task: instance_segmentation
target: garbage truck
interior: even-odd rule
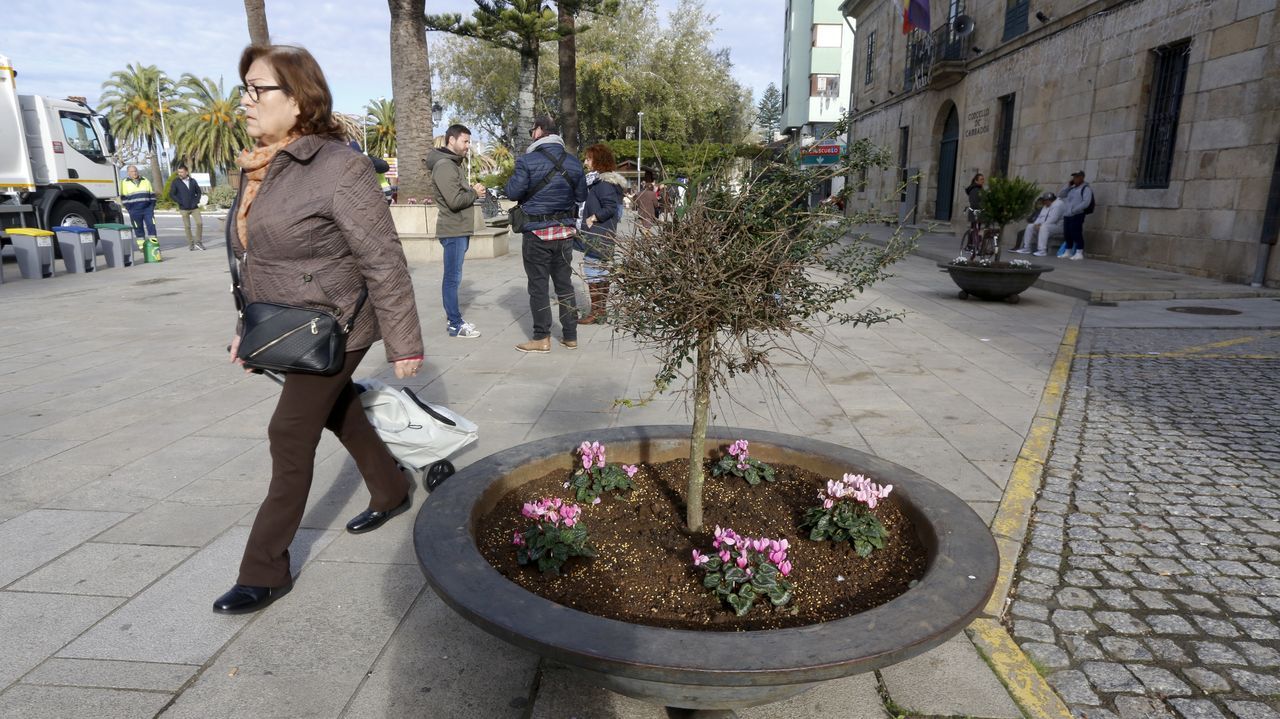
[[[18,74],[8,57],[0,52],[0,238],[5,229],[16,227],[48,228],[70,225],[89,227],[99,223],[122,221],[116,167],[114,163],[115,144],[107,118],[96,113],[82,97],[55,99],[34,95],[19,95],[16,86]]]

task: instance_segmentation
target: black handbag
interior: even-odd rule
[[[345,323],[341,323],[336,315],[326,311],[267,302],[245,303],[241,287],[240,278],[230,236],[230,226],[235,217],[239,198],[228,215],[226,244],[232,283],[231,289],[242,325],[241,337],[237,355],[248,368],[284,372],[300,372],[327,376],[337,374],[345,362],[346,340],[367,297],[367,287],[362,289],[352,313]]]

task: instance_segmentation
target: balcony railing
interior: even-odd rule
[[[958,82],[966,72],[965,68],[970,50],[969,36],[960,36],[947,25],[930,33],[916,30],[908,37],[907,56],[903,91],[909,92],[927,87],[942,88]]]

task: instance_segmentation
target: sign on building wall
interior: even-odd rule
[[[982,109],[967,113],[966,118],[966,128],[964,134],[966,138],[988,133],[990,130],[990,109]]]
[[[845,144],[837,140],[823,140],[812,145],[801,152],[801,165],[816,166],[838,164],[840,156],[845,152]]]

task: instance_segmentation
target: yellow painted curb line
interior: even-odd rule
[[[968,632],[976,648],[985,656],[996,675],[1029,719],[1071,719],[1071,713],[1000,623],[1028,527],[1031,513],[1059,418],[1084,313],[1084,305],[1078,305],[1069,320],[1026,439],[1021,448],[991,528],[999,550],[999,571],[993,595],[984,609],[983,616],[969,625]]]
[[[979,618],[969,626],[969,635],[975,646],[985,657],[1012,697],[1029,719],[1072,719],[1072,713],[1036,669],[999,622],[993,619]]]

